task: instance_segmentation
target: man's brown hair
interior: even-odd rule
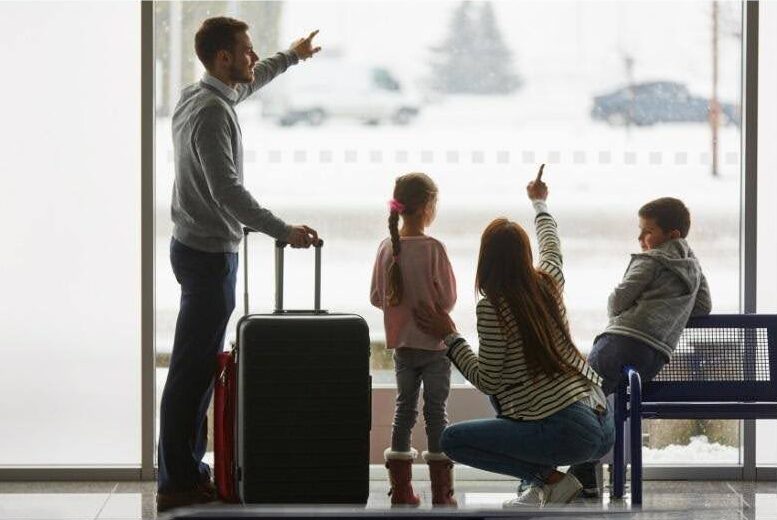
[[[198,30],[195,36],[195,50],[199,59],[206,68],[210,68],[216,55],[219,50],[233,51],[236,43],[236,35],[247,31],[250,27],[244,22],[233,18],[225,17],[213,17],[205,20]]]
[[[638,214],[640,218],[653,220],[658,227],[663,231],[668,233],[674,230],[678,230],[682,238],[686,238],[690,228],[690,213],[688,209],[682,201],[678,199],[670,197],[664,197],[649,202],[640,208]]]

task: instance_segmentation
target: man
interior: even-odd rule
[[[317,31],[293,43],[289,50],[260,61],[253,49],[247,23],[226,17],[205,19],[195,36],[195,51],[206,69],[203,79],[183,91],[172,119],[175,160],[175,181],[172,200],[173,237],[171,243],[171,262],[177,280],[181,286],[181,300],[169,370],[161,401],[157,509],[162,511],[181,506],[216,500],[215,489],[210,479],[210,468],[202,461],[207,445],[206,414],[212,395],[217,354],[222,350],[227,323],[234,308],[238,250],[243,225],[286,241],[293,247],[308,247],[319,239],[316,231],[304,225],[289,225],[259,204],[243,185],[243,153],[241,132],[234,106],[248,97],[289,67],[316,54],[321,47],[313,47],[312,40]]]

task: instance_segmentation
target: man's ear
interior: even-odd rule
[[[214,61],[223,63],[224,64],[230,64],[232,59],[232,54],[225,49],[221,49],[217,51]]]
[[[672,230],[669,235],[671,239],[676,239],[681,238],[681,234],[679,230]]]

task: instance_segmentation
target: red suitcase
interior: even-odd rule
[[[220,353],[217,360],[218,364],[214,395],[214,476],[219,498],[222,502],[233,503],[238,502],[237,490],[235,479],[235,437],[234,433],[237,390],[237,375],[233,351]]]

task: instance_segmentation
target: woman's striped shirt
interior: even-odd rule
[[[492,302],[485,298],[477,304],[477,327],[480,347],[477,356],[463,337],[457,335],[447,338],[448,355],[459,370],[475,387],[496,399],[500,416],[521,420],[537,420],[545,418],[579,400],[589,398],[602,392],[594,386],[600,384],[600,378],[582,358],[575,354],[575,346],[565,339],[560,327],[555,331],[554,338],[558,349],[567,360],[572,361],[576,370],[549,376],[543,373],[529,374],[524,352],[524,345],[514,318],[505,302]],[[561,250],[555,221],[542,204],[538,208],[535,224],[538,239],[540,260],[538,268],[551,276],[558,286],[558,303],[565,325],[567,320],[565,307],[560,295],[564,285]]]

